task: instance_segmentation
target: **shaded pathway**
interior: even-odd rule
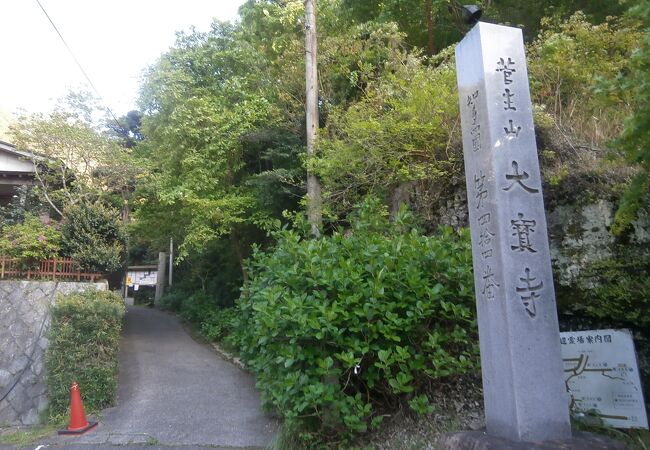
[[[196,342],[187,333],[176,318],[169,314],[148,308],[130,307],[127,313],[120,354],[120,382],[118,396],[118,406],[105,410],[98,428],[80,437],[57,437],[49,446],[63,446],[67,443],[84,444],[133,444],[142,443],[168,445],[207,445],[230,448],[257,448],[269,445],[277,425],[261,412],[259,396],[252,377],[218,356],[207,346]]]

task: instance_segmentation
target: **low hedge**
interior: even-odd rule
[[[232,333],[238,313],[235,308],[220,306],[216,298],[203,291],[196,291],[192,293],[187,293],[181,288],[174,288],[161,299],[161,307],[166,310],[176,313],[182,318],[196,326],[196,330],[207,340],[213,342],[220,341],[231,348],[230,342],[224,342],[224,339]]]
[[[70,398],[70,387],[73,381],[78,381],[86,411],[96,411],[112,405],[117,391],[118,359],[119,341],[125,309],[122,299],[116,294],[112,292],[90,290],[85,292],[59,296],[51,311],[53,320],[48,334],[49,344],[45,360],[46,367],[50,418],[67,414]]]

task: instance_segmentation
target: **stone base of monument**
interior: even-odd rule
[[[519,442],[489,435],[485,432],[477,431],[461,432],[444,434],[438,439],[436,448],[440,450],[625,450],[626,446],[620,442],[607,437],[585,432],[574,432],[572,439],[567,439],[538,442]]]

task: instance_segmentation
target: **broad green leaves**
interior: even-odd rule
[[[82,269],[91,272],[109,273],[121,271],[124,267],[126,260],[126,253],[128,238],[124,227],[121,222],[117,211],[99,204],[89,205],[82,204],[67,207],[64,211],[65,217],[61,226],[62,242],[62,253],[79,262]]]
[[[267,253],[256,251],[251,261],[252,279],[237,304],[241,315],[235,334],[244,358],[255,374],[265,402],[274,406],[290,421],[318,433],[321,440],[343,428],[346,434],[366,430],[375,420],[387,402],[406,402],[417,412],[424,413],[432,410],[424,394],[428,385],[441,378],[475,370],[478,364],[473,299],[471,260],[467,233],[459,235],[447,229],[432,238],[404,230],[408,223],[403,216],[391,224],[377,202],[368,202],[358,210],[349,232],[342,231],[317,240],[307,239],[287,230],[276,233],[277,245]]]

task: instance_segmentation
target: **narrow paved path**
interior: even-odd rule
[[[219,448],[263,448],[271,442],[277,424],[261,412],[259,396],[251,376],[218,356],[206,345],[198,343],[189,336],[175,316],[148,308],[130,307],[127,313],[120,354],[120,381],[117,406],[104,411],[98,428],[80,437],[59,437],[49,443],[49,447],[64,447],[71,444],[144,444],[166,446],[215,446]]]

